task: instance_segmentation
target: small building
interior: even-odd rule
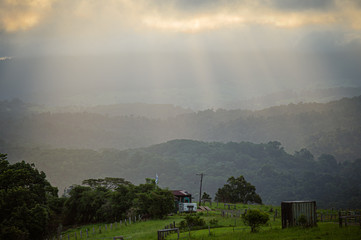
[[[282,224],[282,228],[305,225],[310,227],[317,226],[316,203],[316,201],[285,201],[281,203]]]
[[[186,191],[182,190],[171,190],[172,193],[174,197],[175,201],[185,203],[191,203],[192,201],[192,195]]]
[[[172,193],[174,197],[175,205],[175,211],[184,212],[192,212],[197,210],[197,205],[196,203],[192,203],[192,195],[186,191],[182,190],[171,190]]]

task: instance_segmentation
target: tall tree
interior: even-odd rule
[[[53,216],[55,208],[57,196],[57,188],[52,187],[47,180],[44,172],[40,172],[35,168],[33,164],[28,164],[23,161],[12,165],[7,161],[7,156],[0,153],[0,235],[0,239],[41,239],[45,238]]]
[[[224,185],[223,188],[219,188],[216,194],[216,200],[223,202],[229,202],[233,203],[240,202],[246,204],[250,202],[251,203],[257,203],[262,204],[262,201],[260,196],[256,193],[256,189],[253,185],[246,181],[244,177],[241,174],[241,176],[237,178],[231,177],[227,180],[227,184]]]

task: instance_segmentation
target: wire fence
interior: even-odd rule
[[[97,237],[97,235],[110,231],[111,231],[134,224],[141,221],[145,221],[147,219],[142,219],[142,218],[141,214],[137,216],[127,218],[129,219],[124,219],[117,222],[106,224],[98,225],[87,228],[83,228],[73,232],[69,233],[62,233],[62,227],[61,226],[58,230],[58,234],[57,234],[51,238],[46,239],[49,240],[80,240],[84,239],[88,240],[105,239],[128,239],[132,237],[123,238],[125,237],[120,238],[116,236],[114,237]]]

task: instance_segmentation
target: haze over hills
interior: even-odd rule
[[[26,102],[56,106],[90,106],[140,102],[152,104],[172,104],[197,111],[209,108],[240,109],[246,109],[257,110],[268,107],[283,104],[303,102],[327,102],[346,97],[361,95],[361,86],[359,81],[360,71],[358,64],[359,58],[338,52],[326,53],[320,58],[326,62],[332,62],[332,67],[325,69],[314,63],[314,59],[319,57],[315,52],[311,51],[307,53],[293,52],[273,52],[261,53],[265,57],[259,60],[258,52],[232,52],[228,51],[212,52],[185,52],[153,52],[125,53],[116,55],[88,56],[62,56],[26,58],[16,58],[0,61],[0,100],[19,98]],[[342,58],[347,59],[342,63],[329,60]],[[199,63],[199,56],[206,60],[204,64]],[[262,65],[267,64],[267,69]],[[358,54],[358,50],[352,50]]]
[[[280,141],[287,152],[292,153],[302,148],[308,148],[316,157],[323,153],[333,154],[338,161],[351,160],[361,157],[360,146],[361,139],[361,96],[325,103],[302,103],[279,106],[256,111],[244,110],[208,110],[187,113],[189,110],[167,105],[148,105],[144,104],[132,105],[132,111],[125,111],[123,115],[119,115],[119,109],[126,109],[125,105],[96,107],[82,109],[93,111],[98,113],[83,111],[77,112],[73,110],[69,112],[58,111],[50,112],[43,111],[41,107],[34,111],[37,107],[17,101],[1,101],[0,130],[1,140],[10,146],[43,146],[59,148],[88,148],[93,149],[112,148],[121,149],[144,147],[174,139],[188,139],[225,142],[234,141],[247,141],[258,143],[273,141]],[[159,118],[153,118],[156,112],[160,114]],[[134,115],[138,111],[138,115]]]
[[[316,159],[307,149],[302,149],[291,155],[285,152],[280,143],[275,141],[261,144],[246,142],[210,143],[191,140],[175,140],[143,148],[125,150],[107,149],[96,151],[88,149],[52,149],[46,148],[12,147],[7,149],[11,163],[20,159],[35,163],[38,168],[46,172],[48,178],[52,184],[60,188],[60,194],[67,187],[73,184],[80,184],[83,180],[91,178],[118,177],[124,178],[136,184],[144,182],[144,178],[154,178],[158,174],[160,186],[172,189],[185,189],[191,192],[197,200],[199,187],[199,178],[196,174],[202,172],[206,174],[203,180],[203,190],[213,197],[218,188],[222,187],[230,176],[244,175],[246,179],[255,185],[264,203],[277,205],[285,200],[313,199],[317,201],[317,206],[323,208],[337,207],[335,208],[361,207],[361,177],[359,169],[361,168],[361,158],[352,162],[346,161],[339,165],[332,155],[324,154]]]
[[[282,105],[286,105],[292,103],[296,104],[301,102],[306,103],[326,103],[332,101],[338,100],[345,97],[352,97],[361,95],[361,87],[335,87],[333,88],[325,88],[302,90],[296,91],[292,90],[288,90],[280,91],[265,95],[237,101],[226,103],[224,106],[225,109],[242,109],[259,110],[270,107],[275,106]]]

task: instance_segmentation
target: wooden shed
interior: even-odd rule
[[[316,201],[285,201],[281,203],[282,223],[282,228],[285,228],[295,226],[299,226],[305,224],[305,225],[310,227],[317,226],[316,203]]]

